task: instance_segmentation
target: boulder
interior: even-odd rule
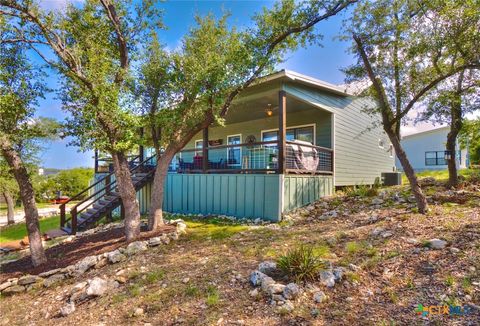
[[[300,289],[297,284],[293,283],[290,283],[286,285],[283,291],[283,296],[287,299],[292,300],[290,299],[295,299],[299,294],[300,293]]]
[[[35,275],[26,275],[24,276],[19,278],[17,284],[20,285],[27,285],[35,283],[40,281],[44,279],[40,277]]]
[[[62,268],[58,268],[56,269],[55,269],[45,272],[38,274],[38,276],[45,278],[55,274],[62,273]]]
[[[125,251],[126,255],[129,256],[134,255],[140,252],[148,250],[147,243],[148,242],[142,241],[137,241],[130,243],[127,247]]]
[[[98,260],[97,256],[87,256],[77,263],[76,262],[75,267],[73,273],[77,275],[81,275],[87,271],[91,268],[95,266]]]
[[[271,261],[263,261],[265,262],[261,262],[258,266],[258,271],[265,274],[269,276],[273,276],[277,271],[277,266],[275,262]]]
[[[107,253],[106,256],[109,263],[113,264],[121,262],[127,259],[127,257],[123,254],[117,249],[117,250],[112,251]]]
[[[332,271],[324,270],[326,271],[321,271],[319,274],[320,280],[322,284],[330,288],[335,286],[335,277]]]

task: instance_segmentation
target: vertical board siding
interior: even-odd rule
[[[333,195],[334,189],[333,180],[333,176],[306,176],[286,175],[284,180],[284,198],[285,196],[283,211],[284,213],[299,207],[305,206],[324,197]]]
[[[278,207],[279,189],[278,175],[244,174],[168,174],[166,181],[164,204],[164,210],[168,212],[191,214],[215,214],[251,218],[260,218],[273,221],[278,221],[279,215]]]

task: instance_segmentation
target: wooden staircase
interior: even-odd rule
[[[94,226],[94,224],[104,217],[111,218],[112,211],[120,207],[121,211],[123,210],[122,205],[122,201],[117,189],[116,180],[111,181],[115,174],[111,172],[90,186],[71,198],[65,203],[60,206],[61,219],[60,220],[60,226],[62,230],[69,234],[74,234],[78,231],[82,231]],[[155,155],[139,163],[139,156],[137,156],[129,162],[132,179],[136,191],[138,191],[150,183],[153,179],[156,163]],[[87,193],[92,193],[69,209],[69,214],[66,213],[68,203],[84,196]]]

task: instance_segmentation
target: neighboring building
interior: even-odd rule
[[[365,108],[374,106],[376,102],[346,93],[343,88],[297,73],[283,70],[262,79],[254,85],[246,89],[231,108],[226,118],[225,126],[212,126],[194,137],[172,162],[166,182],[164,209],[168,212],[226,215],[279,221],[283,213],[333,194],[336,186],[371,184],[380,181],[382,172],[391,172],[395,170],[393,149],[376,119],[364,112]],[[151,191],[151,180],[138,173],[136,178],[142,214],[148,211]],[[103,210],[100,204],[82,215],[82,224],[95,220]],[[117,207],[120,201],[109,194],[106,200],[98,200],[103,206],[112,201],[110,207]],[[96,173],[96,181],[102,180],[108,174]],[[98,192],[103,186],[103,181],[95,185]],[[97,172],[106,171],[96,162]],[[151,151],[143,151],[140,156],[147,157]],[[285,137],[283,143],[279,137],[283,133]]]
[[[442,170],[447,169],[447,162],[445,158],[446,154],[446,146],[447,136],[450,126],[443,127],[402,137],[401,143],[413,168],[417,171],[430,170]],[[461,151],[457,143],[456,156],[456,164],[459,169],[465,169],[468,165],[467,158],[467,150],[462,150]],[[399,170],[403,170],[398,158],[396,160],[396,165]]]

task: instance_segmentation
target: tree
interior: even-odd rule
[[[472,120],[465,120],[459,136],[459,141],[461,148],[465,148],[469,150],[469,154],[470,164],[480,165],[480,118]]]
[[[456,152],[457,138],[463,127],[466,114],[480,110],[480,79],[477,71],[472,70],[470,71],[463,71],[453,77],[448,79],[430,95],[426,98],[427,104],[427,109],[421,116],[420,120],[425,121],[425,120],[449,124],[450,130],[447,136],[446,149],[450,154],[450,159],[447,159],[449,175],[449,187],[458,187],[458,173],[456,164],[457,150]]]
[[[8,165],[4,159],[0,156],[0,193],[3,197],[7,206],[7,224],[9,225],[15,223],[14,217],[15,199],[18,195],[18,185],[15,180],[10,173]]]
[[[3,14],[20,19],[21,28],[15,38],[6,41],[25,43],[63,76],[63,85],[62,98],[64,107],[71,115],[67,124],[67,135],[76,136],[76,144],[85,149],[94,148],[109,153],[112,157],[117,185],[125,213],[125,233],[128,242],[134,240],[140,232],[140,219],[139,206],[130,173],[127,153],[138,141],[136,133],[138,120],[125,103],[125,85],[129,76],[131,60],[138,48],[139,43],[151,30],[159,25],[158,19],[160,15],[154,6],[154,1],[144,0],[133,7],[131,1],[87,0],[78,6],[69,5],[64,12],[47,13],[40,9],[35,1],[0,0],[0,9]],[[48,47],[56,55],[56,60],[51,60],[47,54],[41,50]]]
[[[23,158],[28,156],[28,144],[37,138],[45,136],[45,130],[38,121],[33,118],[38,98],[43,96],[46,89],[40,79],[42,74],[29,63],[26,57],[24,45],[15,43],[6,44],[2,43],[0,50],[0,151],[19,187],[20,197],[24,207],[26,223],[32,262],[35,267],[47,262],[43,247],[39,228],[38,213],[35,200],[34,190]],[[10,35],[9,31],[10,27],[3,19],[0,23],[2,41]]]
[[[358,61],[346,70],[349,81],[370,79],[372,86],[364,93],[376,99],[378,103],[378,111],[381,115],[383,127],[389,138],[401,163],[415,197],[419,212],[424,213],[428,210],[427,202],[419,184],[415,173],[400,143],[400,128],[410,111],[431,91],[445,80],[467,69],[479,68],[479,55],[473,49],[478,46],[479,7],[472,1],[426,1],[419,3],[406,0],[379,0],[377,1],[363,1],[356,7],[351,22],[346,26],[347,37],[353,37],[352,51]]]
[[[164,150],[158,160],[153,186],[149,222],[150,229],[154,229],[163,222],[163,202],[164,182],[168,171],[168,167],[175,154],[180,150],[199,132],[213,123],[222,124],[235,98],[258,78],[271,71],[279,64],[286,53],[306,44],[321,39],[312,29],[316,24],[333,16],[355,2],[341,0],[309,1],[297,3],[292,0],[285,0],[275,4],[271,10],[265,10],[253,18],[254,27],[243,30],[227,27],[227,15],[216,21],[211,15],[204,18],[197,18],[197,25],[183,40],[182,47],[178,51],[167,53],[159,48],[158,42],[153,42],[146,60],[140,70],[140,82],[139,93],[148,125],[152,131],[156,152],[160,153],[161,146]]]

